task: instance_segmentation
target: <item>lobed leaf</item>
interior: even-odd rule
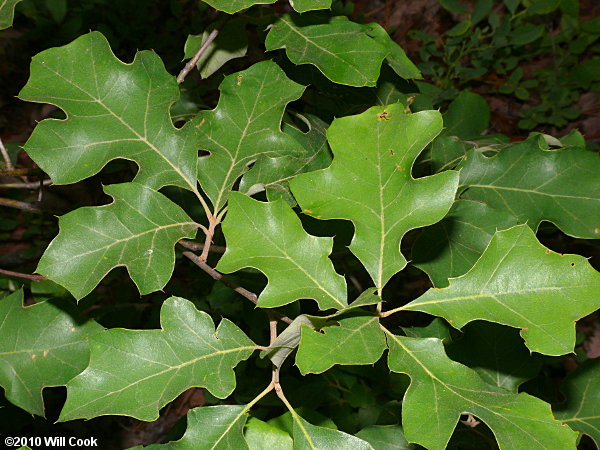
[[[32,414],[44,416],[44,408],[42,391],[45,387],[65,385],[68,381],[85,369],[89,359],[88,337],[104,329],[97,323],[82,317],[69,301],[61,299],[52,299],[26,307],[23,304],[23,291],[20,290],[0,300],[0,384],[4,389],[7,400]]]
[[[359,438],[337,430],[313,425],[302,418],[297,413],[293,412],[293,430],[294,450],[336,450],[341,449],[364,450],[373,450],[373,447],[367,442]]]
[[[548,404],[525,393],[515,394],[484,382],[473,370],[449,359],[444,351],[442,341],[434,338],[423,339],[398,336],[386,331],[389,349],[389,366],[392,371],[407,374],[412,380],[402,403],[402,422],[407,441],[420,444],[432,450],[445,448],[461,415],[469,413],[484,421],[492,430],[501,449],[548,448],[576,449],[576,434],[555,419]]]
[[[405,233],[412,229],[432,224],[443,218],[452,205],[458,182],[458,173],[449,171],[429,177],[414,179],[411,174],[411,168],[418,155],[441,129],[441,115],[435,111],[426,111],[414,114],[405,114],[401,103],[384,107],[374,107],[359,115],[336,119],[326,133],[334,155],[333,165],[326,169],[298,176],[290,182],[291,189],[304,213],[320,219],[347,219],[354,223],[355,235],[349,248],[363,264],[378,288],[382,288],[391,277],[406,266],[406,260],[400,252],[400,242]]]
[[[88,368],[67,384],[67,400],[60,416],[59,421],[96,417],[102,415],[125,415],[148,421],[157,419],[159,409],[190,387],[205,387],[212,394],[219,398],[226,398],[235,388],[235,375],[233,369],[239,362],[248,358],[257,346],[235,325],[227,319],[223,319],[216,330],[209,314],[197,310],[191,301],[172,296],[164,302],[161,311],[161,330],[138,330],[112,329],[96,334],[90,340],[91,356]]]
[[[0,30],[5,29],[12,26],[14,15],[14,7],[22,0],[0,0]]]
[[[39,123],[24,147],[29,156],[50,176],[55,184],[74,183],[98,173],[109,161],[119,158],[135,161],[140,167],[134,181],[154,189],[173,184],[197,193],[197,145],[191,125],[187,124],[182,129],[176,129],[172,123],[169,110],[179,97],[179,90],[175,78],[168,73],[159,57],[151,51],[138,52],[132,64],[126,64],[115,58],[105,37],[100,32],[92,32],[78,38],[66,46],[45,50],[32,58],[30,79],[19,94],[19,99],[56,105],[66,113],[67,120],[48,119]]]
[[[217,265],[216,270],[228,273],[247,267],[253,267],[264,273],[268,279],[268,283],[258,300],[258,307],[275,307],[284,305],[299,299],[315,299],[322,310],[333,308],[342,309],[347,306],[345,278],[336,273],[332,263],[328,256],[332,252],[333,238],[311,236],[305,232],[298,217],[283,200],[265,203],[254,200],[242,194],[233,192],[230,197],[227,215],[223,223],[223,232],[227,242],[227,250]]]
[[[370,315],[354,315],[336,318],[337,326],[323,326],[320,333],[306,326],[301,326],[301,337],[296,358],[296,364],[303,376],[309,373],[322,373],[337,364],[346,365],[362,365],[375,363],[381,356],[386,347],[385,336],[379,324],[379,317]]]
[[[322,17],[313,15],[303,16],[285,14],[279,18],[271,28],[267,36],[265,44],[268,51],[284,48],[289,59],[295,64],[313,64],[330,80],[337,83],[353,86],[375,86],[379,76],[381,64],[389,52],[389,48],[368,35],[369,27],[349,21],[344,18],[335,18],[327,23],[323,23]]]
[[[518,219],[521,223],[526,222],[534,231],[544,221],[550,221],[567,234],[581,238],[600,238],[600,179],[597,175],[600,171],[600,155],[582,148],[569,147],[555,150],[544,150],[538,143],[538,139],[530,139],[524,142],[505,148],[495,156],[488,158],[474,150],[467,153],[467,159],[459,167],[461,171],[460,182],[464,189],[463,198],[484,202],[494,208],[507,211]]]
[[[203,111],[192,121],[201,148],[211,153],[199,159],[199,178],[201,186],[211,200],[216,212],[226,204],[229,193],[237,179],[248,170],[247,166],[262,156],[278,157],[293,154],[305,153],[299,143],[291,136],[280,129],[282,117],[287,104],[301,96],[304,87],[288,79],[283,71],[273,61],[263,61],[252,66],[247,70],[227,76],[219,87],[221,94],[217,107],[210,111]],[[259,176],[255,182],[262,182]]]
[[[486,248],[495,232],[509,228],[517,224],[517,219],[505,210],[493,208],[484,203],[468,200],[458,200],[452,206],[447,216],[439,222],[425,229],[415,242],[412,249],[413,264],[428,274],[435,287],[444,287],[448,285],[448,278],[453,278],[463,275],[474,265]]]
[[[59,233],[47,248],[38,265],[37,272],[49,278],[68,289],[76,299],[84,298],[114,267],[125,266],[142,295],[162,289],[170,279],[174,267],[175,257],[174,246],[179,239],[195,237],[197,226],[180,207],[161,194],[137,182],[104,186],[104,192],[114,198],[114,202],[106,206],[80,208],[59,218]]]
[[[555,414],[557,418],[568,425],[574,430],[586,434],[592,438],[596,444],[596,446],[600,446],[600,359],[595,358],[587,361],[566,377],[561,389],[565,396],[566,401],[554,408]]]
[[[521,334],[530,350],[550,355],[562,355],[573,351],[575,340],[575,321],[599,308],[600,304],[597,294],[600,284],[600,273],[592,268],[586,258],[576,255],[560,255],[547,249],[537,241],[533,232],[525,225],[519,225],[508,230],[497,232],[480,258],[470,271],[458,278],[451,279],[448,287],[440,289],[431,289],[422,296],[406,305],[402,309],[422,311],[445,318],[456,328],[461,328],[470,321],[481,319],[522,329]]]

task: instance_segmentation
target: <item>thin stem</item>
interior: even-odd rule
[[[209,221],[214,220],[214,217],[210,210],[206,201],[198,189],[195,189],[194,192],[196,196],[201,204]],[[206,228],[202,227],[203,231],[207,232]]]
[[[0,176],[10,176],[33,175],[39,175],[44,173],[40,170],[42,169],[34,168],[21,168],[17,169],[13,168],[11,169],[0,169]]]
[[[21,278],[37,281],[41,281],[48,280],[46,277],[39,275],[26,274],[7,270],[3,269],[0,269],[0,274]]]
[[[10,159],[10,157],[7,150],[4,145],[2,141],[2,139],[0,139],[0,151],[2,154],[5,164],[7,170],[13,170],[14,168]]]
[[[24,202],[11,199],[4,198],[0,198],[0,206],[5,206],[23,210],[26,211],[39,214],[42,214],[43,212],[41,209],[29,203]]]
[[[204,248],[204,244],[188,240],[183,240],[183,239],[177,242],[187,249],[193,251],[199,251]],[[216,253],[224,253],[227,248],[223,246],[211,245],[210,251]]]
[[[221,282],[249,300],[256,305],[258,302],[258,296],[244,288],[237,285],[226,278],[221,274],[204,262],[203,262],[199,256],[189,251],[184,251],[183,255],[189,259],[208,274],[214,279]],[[271,309],[270,311],[277,316],[278,320],[290,324],[292,323],[292,319],[275,310]]]
[[[205,242],[204,243],[202,252],[200,258],[203,262],[207,261],[209,251],[211,247],[215,229],[218,223],[217,220],[213,218],[212,221],[209,217],[209,226],[206,232]]]
[[[385,312],[381,312],[379,315],[380,318],[384,318],[394,314],[405,309],[405,306],[402,306]]]
[[[47,180],[42,180],[38,182],[16,183],[8,183],[0,184],[0,189],[37,189],[42,186],[47,186],[53,183],[51,179],[45,179]]]
[[[180,84],[182,83],[187,75],[193,68],[204,53],[217,36],[219,32],[219,29],[214,29],[208,36],[205,42],[201,46],[194,56],[185,66],[179,74],[177,78],[177,83]]]

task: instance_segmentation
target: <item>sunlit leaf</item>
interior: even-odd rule
[[[373,446],[359,438],[337,430],[313,425],[305,420],[296,413],[293,413],[293,428],[294,450],[337,450],[341,449],[364,450],[373,450]]]
[[[326,9],[331,7],[332,0],[290,0],[290,4],[294,9],[297,12],[301,13],[313,10]]]
[[[118,266],[125,266],[141,294],[146,294],[163,288],[170,278],[173,270],[175,259],[174,245],[182,238],[194,238],[197,226],[180,207],[158,192],[137,183],[104,186],[104,192],[114,198],[114,203],[105,206],[80,208],[61,217],[59,221],[60,232],[48,247],[39,263],[37,271],[68,289],[79,300],[93,290],[109,271]]]
[[[216,397],[226,398],[235,388],[235,376],[233,369],[239,362],[249,357],[256,347],[239,328],[224,318],[216,330],[212,319],[207,313],[198,311],[192,303],[182,298],[172,297],[164,302],[161,311],[161,330],[131,330],[114,328],[94,335],[90,340],[91,355],[89,367],[67,385],[67,400],[59,420],[63,421],[111,414],[131,416],[141,420],[153,420],[157,418],[159,409],[190,387],[204,387]]]
[[[271,4],[276,2],[276,0],[201,0],[218,10],[225,12],[229,14],[233,14],[242,10],[250,7],[254,5],[265,4]]]
[[[328,256],[332,250],[333,238],[311,236],[305,232],[298,217],[288,205],[282,200],[266,203],[260,202],[238,193],[231,193],[228,212],[223,225],[223,230],[227,243],[227,249],[217,266],[217,270],[228,273],[247,267],[253,267],[264,273],[268,279],[268,283],[258,300],[258,305],[264,307],[274,307],[284,305],[299,299],[315,299],[322,310],[331,308],[342,309],[347,306],[345,279],[336,273]]]
[[[586,258],[576,255],[562,255],[552,252],[539,243],[531,229],[524,224],[495,234],[486,250],[471,270],[461,277],[451,279],[448,287],[440,289],[431,289],[422,296],[406,305],[401,309],[421,311],[443,317],[455,327],[461,328],[468,322],[480,319],[520,328],[521,334],[530,350],[550,355],[562,355],[573,351],[575,340],[575,321],[600,308],[600,299],[597,294],[600,287],[600,273],[592,268]]]
[[[415,159],[425,146],[441,129],[441,115],[436,111],[427,111],[406,115],[401,103],[384,107],[374,107],[359,115],[336,119],[327,131],[328,139],[335,157],[330,168],[296,177],[290,183],[293,193],[305,213],[320,219],[341,218],[351,220],[355,227],[355,235],[349,248],[364,265],[378,288],[382,288],[393,275],[405,267],[407,261],[400,252],[400,241],[407,231],[437,222],[447,213],[453,202],[458,180],[458,173],[450,171],[424,178],[414,179],[410,172]]]

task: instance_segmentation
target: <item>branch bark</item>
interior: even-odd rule
[[[214,29],[208,36],[205,42],[201,46],[194,56],[185,66],[179,74],[177,78],[178,85],[182,83],[187,75],[193,68],[196,64],[200,58],[205,52],[210,44],[214,41],[220,31],[218,29]]]

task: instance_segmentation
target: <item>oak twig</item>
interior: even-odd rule
[[[15,208],[34,213],[41,214],[43,213],[43,210],[39,208],[32,204],[24,202],[11,199],[4,198],[0,198],[0,206],[6,206]]]
[[[182,240],[178,241],[179,244],[189,250],[194,251],[199,251],[204,248],[204,244],[182,239]],[[223,246],[211,245],[210,251],[216,253],[224,253],[227,248]]]
[[[21,278],[37,281],[41,281],[48,280],[46,277],[39,275],[26,274],[7,270],[3,269],[0,269],[0,274]]]
[[[13,170],[13,166],[9,155],[7,150],[4,145],[2,141],[2,139],[0,139],[0,151],[2,154],[5,164],[7,170]]]
[[[208,36],[205,42],[201,46],[192,59],[186,64],[177,77],[177,83],[180,84],[182,83],[187,75],[193,68],[196,64],[200,58],[205,52],[210,44],[212,43],[219,33],[219,29],[214,29]]]
[[[42,186],[47,186],[52,184],[52,180],[48,179],[42,180],[37,182],[9,183],[0,184],[0,189],[36,189]]]
[[[201,260],[201,257],[190,251],[184,251],[183,255],[189,259],[214,279],[221,282],[249,300],[256,305],[258,301],[258,296],[244,288],[239,286],[226,278],[221,274],[211,267],[205,262]],[[277,319],[289,324],[292,323],[292,319],[275,310],[269,310],[279,318]]]

